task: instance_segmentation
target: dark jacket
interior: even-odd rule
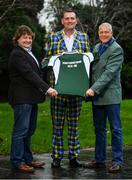
[[[25,103],[32,104],[36,103],[43,102],[45,95],[45,94],[49,87],[42,79],[41,76],[41,71],[34,59],[27,51],[22,48],[18,46],[14,48],[10,55],[9,61],[8,65],[10,82],[9,93],[9,103],[13,105],[16,104],[21,104]]]

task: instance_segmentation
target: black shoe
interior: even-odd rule
[[[106,167],[105,163],[101,162],[103,163],[99,162],[96,162],[95,160],[90,161],[92,162],[82,165],[86,168],[92,169],[105,168]]]
[[[109,169],[108,172],[111,173],[116,173],[120,171],[121,171],[122,167],[121,166],[117,164],[113,164]]]
[[[83,166],[79,161],[77,158],[72,158],[71,160],[70,158],[69,165],[72,167],[82,167]]]
[[[57,158],[54,158],[52,163],[51,164],[52,167],[55,168],[59,168],[60,166],[61,160]]]

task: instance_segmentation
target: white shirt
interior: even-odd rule
[[[64,31],[64,39],[66,46],[66,47],[69,53],[70,52],[72,51],[72,49],[74,41],[74,32],[69,38],[65,33]]]
[[[39,64],[38,61],[34,55],[33,54],[31,50],[31,48],[24,48],[33,58],[37,64],[39,68]]]

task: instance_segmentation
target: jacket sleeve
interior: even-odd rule
[[[85,33],[86,39],[86,52],[90,52],[88,51],[92,52],[91,51],[89,40],[89,36],[86,34]]]
[[[91,88],[96,94],[100,94],[109,84],[116,76],[119,72],[121,69],[123,61],[123,51],[121,47],[116,47],[118,48],[115,48],[113,52],[111,54],[107,61],[106,67],[105,68],[101,75],[95,82],[91,87]]]
[[[27,59],[27,57],[22,54],[18,53],[20,54],[17,53],[12,56],[13,65],[13,69],[14,67],[23,79],[24,79],[35,87],[39,89],[41,92],[45,94],[49,88],[49,85],[45,82],[44,82],[40,76],[33,68],[30,64]]]
[[[51,33],[48,38],[48,42],[47,47],[46,57],[52,56],[53,54],[53,41],[54,35],[55,34]]]

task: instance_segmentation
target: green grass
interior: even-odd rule
[[[35,153],[39,153],[50,152],[51,150],[51,143],[52,127],[50,115],[49,101],[48,100],[44,103],[39,105],[38,123],[36,131],[32,141],[32,148]],[[13,124],[13,112],[11,107],[6,103],[0,103],[0,154],[9,154],[10,150],[10,143]],[[81,148],[84,148],[93,147],[95,139],[93,125],[92,119],[91,102],[90,102],[85,103],[84,101],[83,106],[80,118],[79,130],[80,138]],[[132,137],[131,133],[132,129],[132,122],[131,124],[132,118],[132,100],[125,100],[122,102],[121,109],[121,117],[122,121],[123,131],[124,146],[127,145],[132,145]],[[64,139],[64,148],[67,149],[67,126],[65,122]],[[110,145],[111,137],[110,135],[109,124],[107,124],[108,129],[107,133],[108,141],[108,145]]]

